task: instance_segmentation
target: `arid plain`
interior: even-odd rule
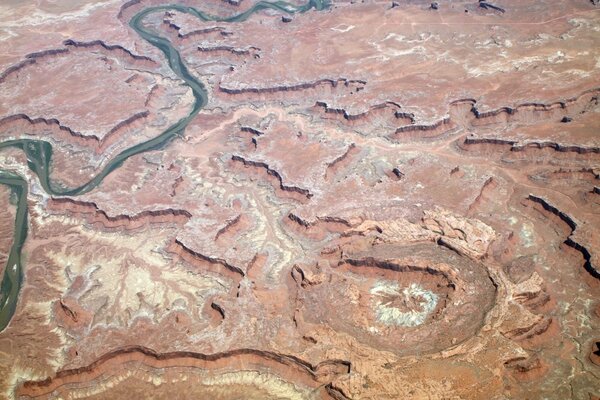
[[[253,0],[185,0],[174,8],[159,0],[103,1],[8,0],[0,4],[0,269],[3,276],[0,298],[0,399],[142,399],[599,399],[600,384],[600,6],[589,0],[405,1],[258,3]]]

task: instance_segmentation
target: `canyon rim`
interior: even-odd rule
[[[0,398],[13,399],[554,399],[600,399],[600,3],[588,0],[398,1],[114,0],[6,0],[0,3],[0,344]]]

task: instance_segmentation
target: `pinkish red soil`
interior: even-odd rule
[[[161,149],[131,157],[91,192],[79,197],[53,197],[44,192],[19,150],[1,149],[0,167],[28,178],[29,234],[23,250],[24,278],[16,313],[0,337],[0,398],[111,398],[312,399],[591,399],[600,397],[600,63],[600,6],[591,1],[509,0],[487,2],[505,9],[483,8],[477,1],[441,1],[435,10],[429,1],[334,2],[329,10],[295,15],[287,23],[274,11],[262,11],[242,23],[203,22],[180,12],[151,14],[146,23],[172,41],[192,74],[206,85],[210,100],[182,135]],[[156,136],[191,111],[192,92],[173,74],[162,54],[138,36],[127,22],[137,12],[160,1],[11,1],[0,6],[0,141],[23,138],[48,140],[53,146],[52,179],[68,187],[86,182],[120,151]],[[8,189],[0,185],[0,267],[3,271],[12,240],[15,209]],[[223,16],[247,10],[255,1],[186,0],[182,3]]]

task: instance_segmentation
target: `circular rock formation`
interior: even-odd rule
[[[378,245],[366,252],[344,255],[334,267],[326,267],[320,283],[307,282],[302,269],[296,268],[296,280],[300,282],[299,291],[300,311],[304,321],[312,324],[325,323],[337,331],[344,332],[371,346],[393,352],[399,355],[410,355],[436,352],[465,341],[477,333],[483,324],[487,311],[492,307],[495,297],[495,286],[483,266],[446,249],[428,243],[409,246],[389,245]]]

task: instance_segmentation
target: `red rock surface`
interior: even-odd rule
[[[182,135],[161,149],[131,157],[90,193],[75,197],[48,196],[17,149],[0,149],[0,169],[17,172],[28,179],[29,234],[23,251],[24,281],[15,315],[0,336],[0,396],[6,398],[142,398],[158,398],[507,399],[588,399],[600,396],[599,336],[600,328],[600,54],[600,6],[591,1],[498,0],[505,12],[483,8],[475,1],[440,1],[437,11],[417,0],[405,2],[334,2],[330,10],[295,15],[287,24],[275,11],[262,11],[242,23],[203,22],[180,12],[151,14],[147,23],[174,43],[191,73],[206,85],[210,100]],[[138,11],[160,1],[11,1],[0,4],[0,141],[23,138],[48,140],[54,147],[52,179],[68,187],[85,183],[119,152],[155,136],[190,112],[193,94],[169,68],[164,56],[130,29],[128,21]],[[0,268],[4,269],[12,238],[15,211],[8,188],[0,185]],[[187,0],[183,3],[224,17],[248,9],[254,1]]]

